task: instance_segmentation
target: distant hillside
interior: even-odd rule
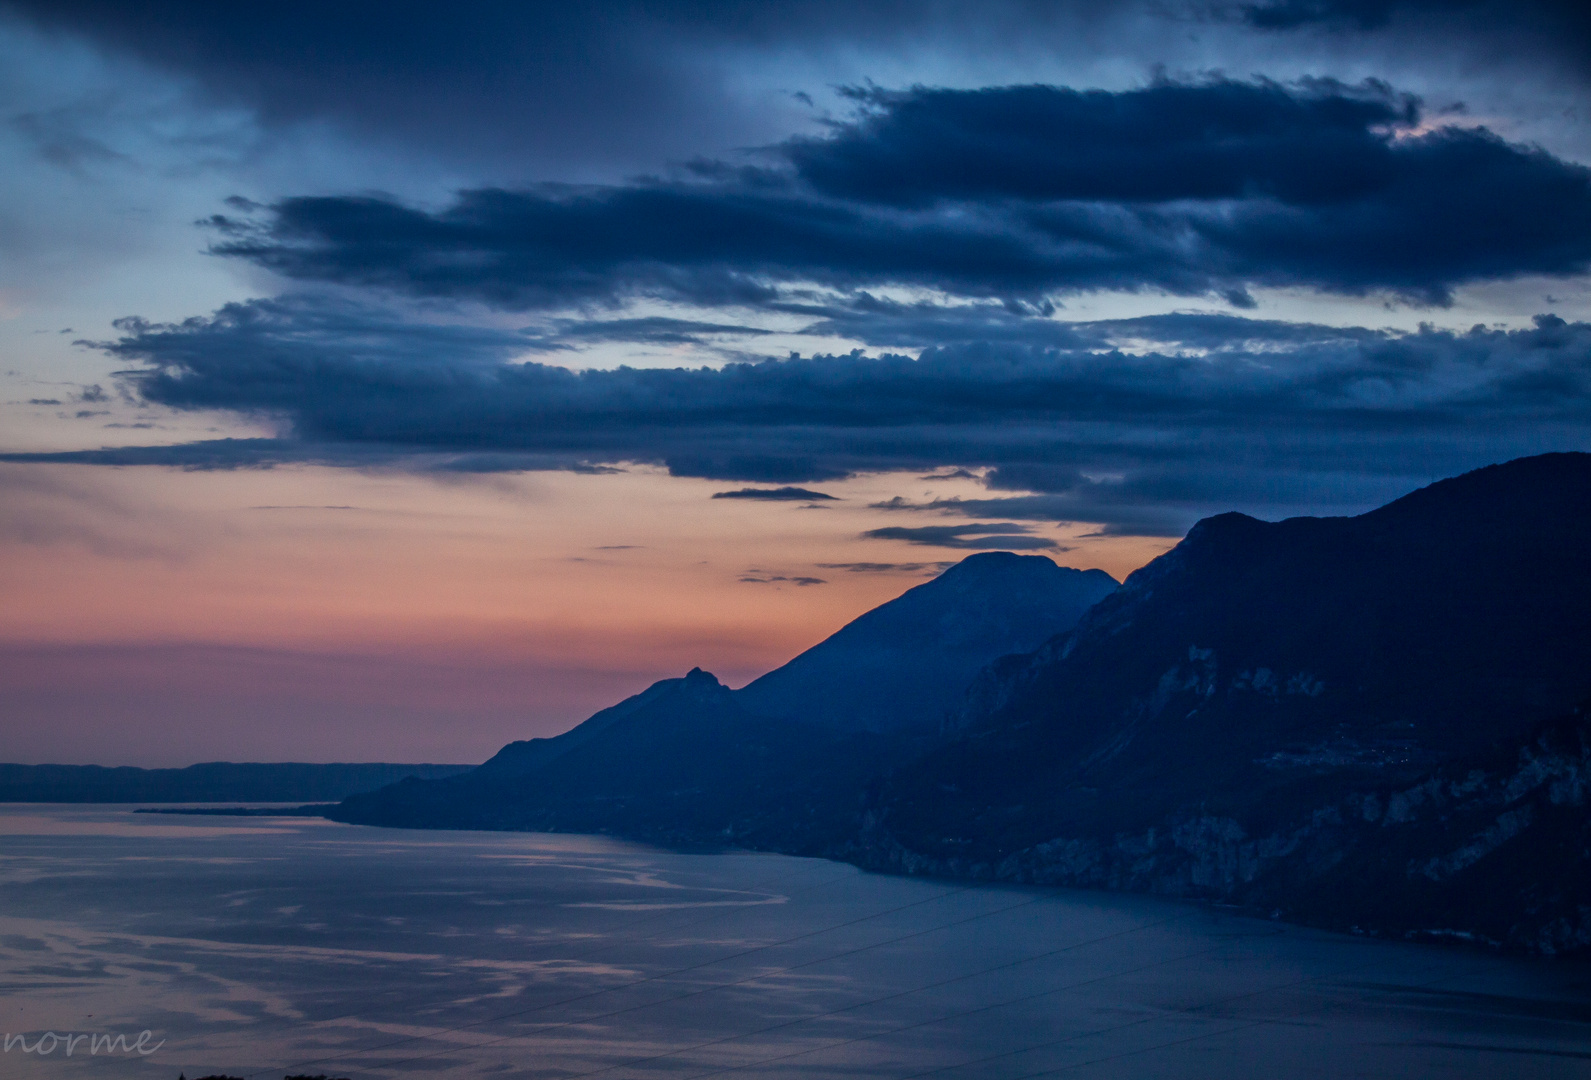
[[[1105,571],[1062,568],[1046,557],[992,552],[969,556],[936,578],[865,614],[809,650],[735,693],[739,703],[753,713],[867,731],[937,728],[946,711],[957,704],[979,671],[998,656],[1031,650],[1074,625],[1085,612],[1119,585]]]
[[[736,843],[813,854],[860,827],[858,792],[886,761],[896,742],[872,733],[830,731],[799,722],[754,716],[713,676],[698,669],[681,678],[664,680],[557,738],[514,743],[480,768],[465,775],[432,781],[410,780],[348,799],[327,815],[337,820],[392,826],[615,833],[656,842],[688,845]]]
[[[411,782],[347,801],[334,815],[347,821],[393,825],[606,831],[677,843],[727,839],[812,852],[859,827],[860,789],[880,769],[918,750],[926,736],[934,738],[981,668],[1000,655],[1030,648],[1064,630],[1118,584],[1103,571],[1061,568],[1047,558],[999,552],[972,555],[934,579],[863,615],[820,644],[737,692],[703,671],[663,681],[555,737],[514,742],[471,774],[433,782]]]
[[[56,802],[75,803],[140,802],[337,801],[356,793],[374,790],[407,777],[438,778],[468,771],[474,766],[449,764],[337,763],[242,763],[212,762],[176,769],[150,769],[80,765],[38,765],[0,764],[0,802]]]

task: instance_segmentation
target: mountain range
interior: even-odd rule
[[[344,801],[331,816],[369,824],[602,831],[673,844],[726,844],[840,858],[874,869],[971,878],[1142,890],[1230,902],[1280,917],[1362,932],[1474,940],[1546,954],[1591,950],[1591,505],[1591,454],[1526,458],[1439,482],[1359,517],[1260,521],[1234,512],[1200,521],[1180,544],[1115,586],[1106,576],[1005,553],[973,556],[737,692],[701,671],[661,683],[554,739],[514,743],[475,772],[437,780],[413,780]]]
[[[859,827],[859,794],[881,771],[907,760],[936,738],[980,670],[1001,655],[1032,647],[1067,629],[1117,583],[1102,571],[1063,569],[1045,557],[996,552],[972,555],[934,579],[859,618],[825,641],[737,692],[702,670],[658,683],[555,738],[513,742],[472,773],[440,781],[411,781],[345,802],[333,816],[368,824],[615,832],[675,844],[729,841],[818,854]]]

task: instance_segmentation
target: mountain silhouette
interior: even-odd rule
[[[1523,460],[1440,482],[1357,518],[1297,518],[1269,524],[1234,512],[1200,521],[1176,549],[1135,573],[1063,639],[983,677],[960,717],[967,736],[936,751],[903,777],[897,789],[921,819],[922,838],[938,833],[1002,854],[1070,828],[1138,828],[1189,802],[1263,808],[1316,774],[1413,776],[1451,758],[1524,733],[1591,693],[1591,454],[1562,454]]]
[[[1234,512],[1200,521],[1179,545],[1110,591],[1108,579],[1047,569],[1019,555],[977,556],[860,619],[782,668],[735,692],[702,671],[661,683],[554,739],[512,744],[475,772],[441,780],[413,780],[345,801],[333,816],[382,824],[602,831],[678,844],[729,844],[845,859],[873,869],[966,878],[1143,890],[1231,902],[1268,914],[1364,932],[1483,941],[1546,954],[1591,950],[1591,454],[1530,457],[1439,482],[1360,516],[1263,522]],[[1057,628],[1046,637],[1035,616],[1052,604]],[[1068,628],[1092,588],[1103,597]]]
[[[662,681],[559,737],[514,743],[472,773],[435,781],[410,780],[346,800],[328,816],[348,822],[400,826],[612,833],[681,846],[737,844],[816,854],[860,827],[860,793],[900,745],[875,733],[834,731],[791,720],[755,716],[740,706],[733,692],[710,674],[695,668],[684,677]]]
[[[1556,804],[1585,828],[1589,823],[1577,784],[1585,753],[1573,749],[1591,679],[1591,454],[1556,454],[1510,462],[1432,485],[1360,517],[1263,522],[1235,513],[1203,520],[1176,549],[1135,573],[1068,633],[1027,656],[1003,659],[981,676],[957,717],[957,735],[893,772],[869,807],[869,830],[851,856],[870,865],[925,872],[1150,889],[1308,912],[1312,921],[1397,923],[1411,932],[1436,916],[1430,876],[1411,893],[1409,866],[1462,866],[1469,882],[1441,911],[1461,927],[1490,904],[1492,936],[1539,948],[1551,918],[1572,916],[1591,945],[1591,896],[1583,892],[1563,912],[1538,900],[1552,890],[1542,873],[1526,878],[1507,848],[1532,842],[1503,789],[1528,794],[1550,781],[1567,793]],[[1415,897],[1391,908],[1335,877],[1348,864],[1382,867],[1379,894]],[[1432,827],[1416,841],[1410,800],[1475,826],[1461,834]]]
[[[345,801],[332,816],[369,824],[473,828],[526,828],[617,832],[676,843],[732,842],[808,852],[825,848],[859,827],[860,794],[877,771],[921,749],[987,662],[1067,630],[1096,599],[1117,587],[1104,571],[1063,569],[1044,557],[981,552],[852,622],[832,637],[738,692],[700,669],[656,684],[556,737],[512,742],[474,772],[442,781],[405,783]]]
[[[1046,557],[992,551],[969,556],[934,579],[861,616],[819,644],[736,692],[737,701],[754,713],[876,732],[937,726],[946,711],[958,702],[980,670],[1000,655],[1030,651],[1071,625],[1119,584],[1103,571],[1062,568]]]

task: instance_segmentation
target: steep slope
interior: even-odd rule
[[[1293,837],[1250,881],[1234,881],[1230,890],[1255,907],[1271,906],[1292,918],[1349,929],[1356,923],[1403,936],[1481,941],[1551,955],[1591,950],[1591,735],[1590,702],[1543,724],[1522,741],[1450,763],[1415,785],[1351,792]],[[1246,860],[1259,870],[1262,860]]]
[[[875,771],[918,750],[921,737],[934,731],[983,665],[1000,654],[1032,646],[1073,625],[1087,607],[1117,586],[1108,574],[1059,568],[1047,558],[989,552],[969,557],[937,578],[866,614],[777,671],[734,693],[698,669],[682,679],[664,680],[556,737],[512,742],[476,771],[444,781],[404,783],[345,803],[335,814],[344,821],[417,827],[521,828],[607,831],[689,843],[708,838],[806,851],[840,844],[858,828],[862,793]]]
[[[739,705],[732,692],[711,675],[696,668],[683,678],[665,680],[557,738],[514,743],[473,773],[437,781],[408,781],[346,800],[329,816],[342,821],[405,827],[502,829],[615,833],[664,843],[769,846],[800,853],[826,850],[859,829],[863,786],[885,763],[894,744],[878,734],[815,731],[810,725],[752,715]]]
[[[1086,611],[1118,586],[1105,571],[1062,568],[1046,557],[992,552],[970,556],[938,577],[863,615],[819,644],[736,692],[737,701],[752,712],[855,730],[936,729],[948,709],[957,704],[978,672],[998,656],[1030,651],[1049,638],[1072,627]]]
[[[1372,797],[1383,800],[1487,754],[1518,757],[1538,726],[1571,710],[1591,689],[1591,454],[1559,454],[1521,460],[1443,481],[1360,517],[1262,522],[1233,513],[1205,520],[1173,551],[1133,575],[1070,633],[1025,658],[1007,658],[982,675],[959,716],[961,737],[895,773],[870,809],[869,828],[854,857],[878,866],[1245,898],[1301,911],[1346,848],[1312,862],[1288,862],[1321,824]],[[1348,844],[1371,861],[1401,830],[1381,828]],[[1445,841],[1432,834],[1421,858],[1443,859]]]
[[[476,770],[480,776],[532,773],[574,750],[596,740],[611,727],[637,712],[644,712],[661,702],[664,709],[690,707],[692,703],[706,705],[716,704],[722,695],[712,691],[696,676],[700,669],[695,669],[682,679],[661,680],[644,691],[596,713],[574,728],[555,737],[515,741],[505,746]],[[717,680],[713,678],[712,687],[717,687]]]

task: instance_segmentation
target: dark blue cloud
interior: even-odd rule
[[[948,306],[927,301],[904,303],[862,292],[837,302],[775,305],[778,311],[812,319],[800,331],[808,335],[840,337],[883,348],[918,349],[950,344],[1017,345],[1074,350],[1089,350],[1139,344],[1219,350],[1260,349],[1282,345],[1293,347],[1305,341],[1371,341],[1385,335],[1362,327],[1333,327],[1205,313],[1173,313],[1129,319],[1070,322],[1059,320],[1053,305],[977,302]]]
[[[955,497],[915,500],[899,497],[872,504],[873,509],[948,517],[1002,517],[1067,524],[1095,521],[1101,525],[1094,535],[1180,537],[1204,507],[1251,505],[1257,491],[1264,491],[1271,507],[1309,507],[1314,513],[1356,508],[1365,488],[1363,476],[1348,485],[1305,467],[1293,474],[1277,468],[1240,463],[1220,467],[1194,456],[1184,463],[1163,460],[1148,468],[1142,466],[1093,478],[1066,463],[1027,463],[990,469],[984,483],[991,492],[1041,492],[979,498]]]
[[[1412,6],[1397,0],[1265,0],[1265,2],[1239,5],[1237,9],[1244,21],[1262,29],[1287,30],[1320,25],[1361,30],[1378,29],[1388,24],[1395,8]],[[1448,0],[1447,7],[1451,10],[1474,5],[1462,0]]]
[[[867,471],[975,468],[989,491],[987,499],[908,503],[902,509],[982,519],[1095,522],[1112,531],[1169,536],[1211,511],[1236,507],[1259,513],[1367,506],[1417,481],[1532,452],[1591,446],[1591,325],[1543,316],[1532,329],[1403,333],[1191,315],[1069,324],[1070,347],[958,341],[905,354],[816,356],[707,368],[574,370],[518,360],[519,333],[418,325],[366,307],[290,298],[226,307],[213,318],[168,325],[127,323],[124,337],[103,347],[128,364],[123,379],[146,405],[233,410],[280,424],[280,438],[10,456],[6,459],[166,465],[194,468],[257,467],[291,461],[467,472],[612,468],[632,461],[665,465],[673,474],[797,486]]]
[[[765,572],[752,570],[737,580],[744,583],[788,583],[800,586],[807,586],[828,584],[825,579],[809,576],[770,575],[764,576],[754,576]]]
[[[287,0],[249,7],[184,0],[149,0],[134,7],[111,0],[7,0],[3,8],[190,73],[219,93],[287,122],[328,113],[353,126],[388,132],[421,132],[432,142],[532,143],[588,154],[625,141],[656,145],[670,125],[690,136],[740,122],[716,88],[708,58],[720,49],[881,51],[959,44],[968,51],[1009,43],[1064,48],[1068,38],[1104,39],[1131,34],[1147,56],[1174,62],[1174,40],[1188,36],[1188,24],[1246,26],[1270,33],[1325,28],[1359,33],[1396,31],[1413,16],[1413,31],[1464,36],[1484,55],[1488,33],[1529,31],[1529,44],[1544,53],[1585,48],[1586,8],[1573,0],[1151,0],[1147,2],[1084,0],[881,0],[860,4],[828,0],[565,0],[561,3],[464,0],[443,6],[394,0],[375,18],[366,8]]]
[[[701,53],[741,35],[803,33],[830,5],[814,4],[804,20],[796,6],[729,3],[673,5],[634,0],[507,3],[500,0],[466,0],[446,5],[395,0],[379,8],[290,0],[252,5],[153,0],[134,8],[107,0],[12,0],[4,5],[52,29],[66,29],[193,76],[220,99],[257,109],[267,123],[281,127],[329,117],[343,130],[464,160],[621,161],[678,147],[712,145],[726,132],[742,139],[758,130],[751,117],[736,109],[701,60]]]
[[[86,450],[0,453],[0,461],[23,463],[75,463],[117,467],[138,466],[172,467],[192,471],[219,471],[243,469],[271,469],[279,466],[307,464],[337,468],[379,469],[398,468],[411,472],[473,474],[534,471],[565,471],[589,474],[617,473],[624,470],[591,462],[586,454],[570,453],[431,451],[412,443],[354,442],[314,442],[296,438],[223,438],[176,444],[120,446]]]
[[[1399,42],[1412,49],[1462,57],[1466,67],[1491,70],[1525,58],[1581,78],[1591,71],[1591,8],[1581,0],[1252,0],[1217,0],[1209,8],[1219,18],[1235,21],[1266,33],[1323,33],[1331,36]]]
[[[1488,24],[1498,28],[1530,28],[1543,31],[1572,32],[1591,26],[1591,14],[1578,0],[1263,0],[1236,5],[1236,13],[1252,26],[1270,30],[1290,30],[1315,26],[1362,31],[1383,29],[1400,16],[1439,16],[1448,20],[1460,19],[1472,22],[1471,29],[1478,32]],[[1583,46],[1584,42],[1569,42],[1570,46]]]
[[[1151,203],[1269,198],[1291,205],[1331,204],[1371,196],[1391,183],[1402,168],[1393,135],[1419,121],[1419,101],[1376,82],[1354,87],[1324,79],[1295,86],[1216,79],[1193,84],[1162,81],[1144,89],[1120,93],[1040,85],[964,90],[918,88],[902,92],[872,88],[853,92],[864,114],[823,138],[797,138],[782,147],[799,175],[817,191],[840,198],[903,205],[1010,198],[1033,202],[1061,201]]]
[[[565,349],[588,343],[613,342],[658,345],[700,345],[724,336],[751,337],[768,335],[772,331],[748,325],[707,322],[666,317],[651,316],[614,319],[556,319],[547,330],[546,342],[554,348]]]
[[[721,429],[907,430],[922,424],[1121,422],[1201,413],[1217,424],[1246,423],[1259,413],[1329,418],[1331,425],[1385,425],[1430,411],[1435,401],[1452,408],[1455,388],[1471,413],[1496,408],[1537,386],[1533,407],[1576,415],[1583,404],[1585,326],[1545,317],[1535,330],[1397,333],[1215,316],[1175,315],[1063,325],[1056,330],[1069,348],[973,341],[930,347],[917,358],[898,354],[822,356],[704,368],[586,370],[510,361],[527,347],[518,332],[412,322],[377,308],[292,296],[226,306],[213,317],[169,325],[123,320],[124,337],[100,347],[136,365],[123,374],[147,402],[182,408],[221,408],[280,416],[305,441],[396,444],[483,452],[655,445],[661,433]],[[1122,352],[1120,344],[1151,345],[1148,354]]]
[[[813,501],[836,500],[835,496],[809,489],[791,486],[784,486],[776,488],[743,488],[738,490],[718,492],[713,495],[713,499],[759,500],[766,501]]]
[[[992,45],[1036,33],[1061,37],[1070,28],[1123,19],[1141,32],[1142,3],[1036,3],[1031,0],[877,0],[863,5],[832,0],[462,0],[444,5],[398,0],[375,7],[290,0],[250,5],[154,0],[132,6],[110,0],[0,0],[0,13],[18,12],[49,29],[87,36],[97,44],[181,72],[225,103],[255,109],[267,125],[286,130],[319,119],[362,141],[414,150],[496,175],[573,171],[632,169],[714,148],[766,142],[798,112],[790,102],[747,101],[735,71],[799,52],[923,49],[930,41],[965,50],[969,36]]]
[[[0,461],[44,463],[73,463],[118,466],[165,466],[208,471],[244,468],[270,468],[278,465],[306,463],[340,466],[355,466],[390,459],[391,450],[354,446],[312,446],[299,440],[267,438],[225,438],[170,445],[110,447],[92,450],[16,452],[0,454]]]
[[[922,562],[900,563],[860,562],[848,563],[820,563],[815,565],[823,569],[837,569],[853,573],[877,574],[884,573],[927,573],[937,576],[955,562]]]
[[[511,309],[556,308],[653,296],[712,306],[779,306],[803,282],[856,290],[885,286],[926,286],[954,296],[1027,299],[1095,289],[1158,289],[1177,294],[1220,294],[1245,307],[1252,286],[1303,286],[1352,295],[1380,288],[1440,303],[1455,285],[1533,274],[1572,275],[1591,266],[1591,171],[1473,127],[1414,133],[1418,104],[1378,84],[1236,82],[1216,79],[1115,93],[1048,87],[867,92],[863,114],[820,139],[795,139],[774,149],[789,166],[715,173],[699,181],[640,180],[626,185],[467,190],[448,208],[433,213],[375,196],[304,196],[276,202],[263,219],[216,216],[216,253],[249,260],[291,278],[388,289],[419,296],[478,300]]]
[[[293,279],[385,288],[420,296],[478,300],[511,309],[562,308],[584,303],[617,303],[636,296],[657,296],[711,306],[758,306],[776,301],[779,284],[806,280],[844,286],[903,281],[980,294],[1035,291],[1063,273],[1086,287],[1137,285],[1127,250],[1066,253],[1041,234],[937,215],[892,215],[788,192],[755,191],[700,184],[641,184],[624,187],[465,192],[448,210],[433,214],[374,197],[289,198],[273,207],[270,221],[260,230],[233,229],[212,250],[257,263]]]
[[[1032,527],[1014,522],[989,522],[955,525],[937,525],[914,527],[895,526],[872,529],[863,533],[862,538],[899,540],[918,545],[958,549],[983,550],[1066,550],[1050,538],[1029,535]]]

